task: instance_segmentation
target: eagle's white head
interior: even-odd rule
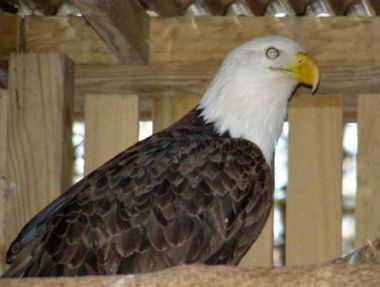
[[[250,140],[259,146],[268,164],[270,165],[274,152],[276,142],[281,132],[286,113],[288,101],[297,85],[300,83],[312,86],[313,92],[319,83],[319,71],[316,62],[305,53],[302,47],[290,39],[280,36],[270,36],[255,39],[236,48],[228,54],[218,72],[209,86],[199,106],[202,110],[202,116],[208,122],[212,122],[216,126],[217,132],[221,134],[228,131],[232,137]]]

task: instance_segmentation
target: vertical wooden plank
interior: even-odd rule
[[[61,54],[12,54],[10,58],[9,75],[8,127],[7,160],[6,181],[7,185],[5,214],[7,219],[12,219],[7,222],[7,227],[4,232],[8,243],[13,240],[24,224],[33,216],[61,193],[65,188],[71,184],[72,168],[71,143],[72,125],[73,85],[72,64],[70,60]]]
[[[139,111],[139,100],[137,95],[85,95],[85,172],[86,174],[96,168],[110,159],[120,152],[138,141]]]
[[[342,207],[341,196],[342,174],[342,138],[343,118],[342,97],[311,96],[304,96],[293,99],[289,113],[290,134],[289,139],[289,184],[286,215],[286,265],[318,264],[341,255],[341,211]]]
[[[156,132],[160,131],[169,126],[177,120],[182,117],[196,106],[199,103],[201,96],[189,95],[187,96],[167,96],[155,97],[153,105],[153,131]]]
[[[380,166],[380,95],[360,95],[358,102],[358,146],[357,169],[357,186],[356,209],[356,246],[359,247],[371,240],[380,237],[380,191],[379,193],[380,179],[379,172]]]
[[[239,266],[248,268],[259,267],[273,267],[273,209],[265,225],[263,230],[256,241],[251,247],[247,253],[242,259],[239,264]]]
[[[4,232],[6,228],[6,218],[5,214],[6,200],[6,183],[5,179],[6,173],[7,145],[7,98],[8,94],[6,90],[0,89],[0,275],[5,271],[5,255],[7,247],[7,243]]]

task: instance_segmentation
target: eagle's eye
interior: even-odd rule
[[[280,53],[278,49],[277,51],[277,49],[273,47],[269,47],[266,51],[266,54],[267,58],[272,59],[277,59],[275,58],[279,57]]]

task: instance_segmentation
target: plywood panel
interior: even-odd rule
[[[380,175],[379,177],[380,166],[380,94],[374,95],[360,95],[358,103],[358,141],[357,175],[356,222],[356,246],[360,247],[365,244],[370,240],[380,237],[380,194],[379,190],[380,182]]]
[[[158,132],[165,128],[166,128],[179,119],[194,108],[199,102],[200,98],[199,96],[163,96],[161,97],[155,97],[153,105],[153,128],[154,132]]]
[[[321,263],[339,256],[341,252],[341,215],[342,203],[341,199],[342,171],[342,132],[343,124],[342,97],[319,97],[305,96],[296,98],[292,101],[289,116],[290,133],[289,138],[289,185],[286,212],[286,265],[292,265]]]
[[[139,109],[139,100],[137,96],[131,95],[86,95],[85,102],[85,170],[86,174],[112,158],[120,152],[138,141]]]
[[[60,194],[71,182],[72,171],[71,166],[72,159],[71,152],[71,136],[72,126],[71,122],[73,91],[72,65],[68,58],[57,54],[29,54],[13,54],[10,59],[9,80],[8,129],[7,168],[6,172],[7,188],[6,218],[11,220],[7,222],[7,227],[4,231],[7,243],[13,240],[22,227],[28,220]]]
[[[59,52],[67,55],[77,64],[97,63],[98,64],[114,64],[119,63],[118,59],[107,46],[100,37],[87,23],[82,17],[48,17],[30,16],[25,18],[25,51],[30,52]]]
[[[5,236],[4,231],[7,225],[6,218],[5,210],[6,206],[6,171],[7,149],[7,106],[8,94],[6,90],[0,89],[0,274],[2,274],[5,269],[5,255],[7,247],[7,243]]]

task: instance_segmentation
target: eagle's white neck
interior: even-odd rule
[[[266,78],[265,73],[260,74],[246,71],[240,66],[236,73],[232,72],[230,65],[227,64],[222,67],[210,85],[201,101],[199,108],[203,109],[202,116],[207,122],[211,122],[215,125],[217,132],[221,134],[228,131],[233,138],[244,138],[256,144],[261,150],[268,165],[271,166],[276,143],[281,133],[286,114],[288,101],[296,85],[295,81],[290,80],[282,75],[278,75],[279,79],[273,79],[273,74],[270,78]]]

